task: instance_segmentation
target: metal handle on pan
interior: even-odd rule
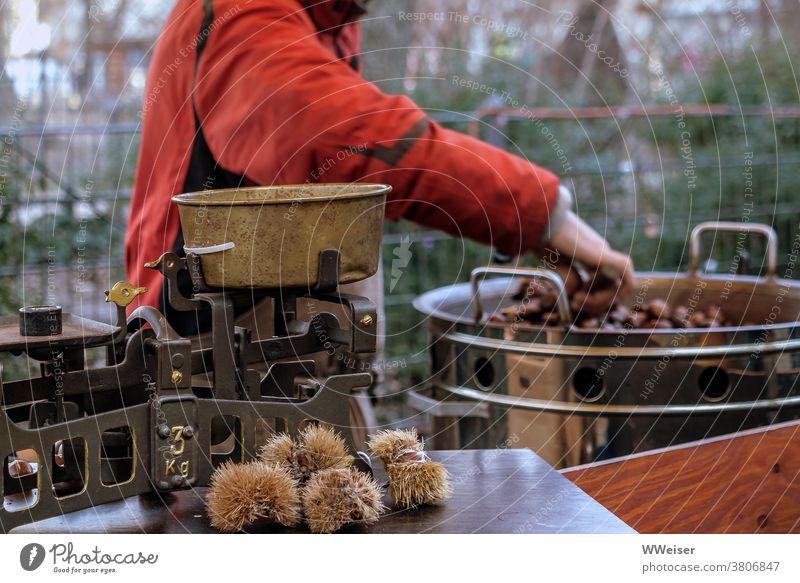
[[[548,281],[556,287],[557,294],[556,305],[561,322],[572,322],[572,315],[562,278],[555,272],[547,269],[519,267],[503,267],[487,266],[474,269],[471,273],[470,279],[472,290],[475,322],[479,323],[484,315],[479,290],[480,282],[490,275],[499,275],[529,277],[535,279],[543,279]]]
[[[735,411],[742,412],[772,410],[778,409],[800,407],[800,396],[729,403],[688,404],[672,405],[612,405],[593,403],[577,403],[501,395],[483,392],[479,390],[461,386],[452,386],[436,382],[437,387],[465,399],[509,408],[551,413],[598,416],[683,416],[693,414],[716,414]]]
[[[201,247],[194,247],[184,246],[184,250],[186,254],[192,253],[196,255],[204,255],[217,253],[236,248],[235,242],[230,241],[229,242]]]
[[[767,242],[767,269],[766,278],[770,279],[775,276],[777,259],[777,234],[769,225],[718,221],[711,221],[698,224],[692,231],[690,237],[690,262],[688,272],[689,276],[696,276],[699,268],[700,236],[707,231],[720,231],[733,232],[756,233],[763,235]]]

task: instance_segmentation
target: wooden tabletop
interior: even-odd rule
[[[373,526],[354,525],[340,531],[356,533],[629,533],[635,532],[617,517],[553,469],[537,455],[526,449],[496,449],[430,452],[431,458],[442,462],[450,473],[455,494],[443,505],[400,511],[391,509]],[[16,528],[16,533],[212,533],[204,508],[205,487],[166,495],[163,500],[156,495],[135,497]],[[308,532],[305,528],[289,529],[266,523],[254,525],[249,531],[263,533]],[[385,474],[376,467],[376,479],[385,484]]]

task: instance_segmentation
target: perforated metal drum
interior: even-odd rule
[[[415,307],[428,316],[433,376],[429,394],[412,394],[412,404],[437,416],[446,404],[451,415],[437,421],[437,437],[449,446],[488,446],[507,443],[530,446],[556,465],[567,466],[595,459],[605,447],[605,455],[621,455],[767,424],[795,416],[800,400],[797,384],[800,362],[800,283],[776,277],[776,234],[768,226],[731,223],[703,223],[692,232],[690,268],[686,274],[638,273],[634,304],[659,299],[697,311],[716,303],[736,325],[716,328],[589,330],[570,326],[539,326],[490,322],[484,315],[515,303],[510,297],[519,288],[519,277],[548,279],[560,292],[557,306],[564,322],[572,321],[560,277],[550,270],[491,267],[474,269],[470,282],[433,290],[415,299]],[[703,274],[698,268],[700,235],[709,229],[761,233],[767,238],[767,271],[765,277]]]

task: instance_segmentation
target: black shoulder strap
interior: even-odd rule
[[[226,170],[216,161],[205,139],[202,127],[195,105],[195,83],[200,61],[214,22],[213,0],[203,0],[204,17],[196,39],[196,53],[190,98],[195,126],[195,134],[186,177],[183,186],[183,192],[191,192],[221,188],[234,188],[242,185],[245,177]],[[184,312],[176,310],[170,306],[167,300],[167,292],[166,281],[162,287],[160,302],[160,309],[177,332],[184,336],[192,336],[210,330],[211,320],[210,310],[206,307],[195,312]],[[191,295],[194,287],[186,271],[179,275],[179,288],[184,295]],[[180,256],[184,255],[184,238],[180,228],[171,250]]]
[[[199,64],[214,23],[214,15],[213,0],[203,0],[204,17],[197,36],[196,53],[191,91],[191,103],[195,126],[195,135],[187,174],[183,187],[183,192],[189,192],[221,188],[234,188],[242,185],[244,177],[229,171],[219,165],[212,154],[205,138],[195,104],[195,84]]]

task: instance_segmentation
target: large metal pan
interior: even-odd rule
[[[340,252],[339,284],[352,283],[369,277],[377,271],[381,242],[385,197],[392,187],[378,184],[305,184],[298,185],[212,190],[177,195],[171,199],[178,205],[186,251],[200,255],[205,283],[215,287],[242,288],[269,288],[314,286],[318,281],[319,253],[325,249],[336,249]]]
[[[704,223],[692,230],[690,268],[686,274],[639,273],[635,304],[659,298],[699,310],[713,304],[720,305],[737,326],[710,329],[586,330],[568,326],[543,327],[487,322],[483,315],[516,303],[510,297],[518,287],[518,276],[547,279],[561,291],[558,308],[564,322],[572,320],[560,278],[551,270],[491,267],[473,270],[471,282],[434,290],[418,297],[413,305],[427,316],[432,343],[433,393],[442,400],[488,405],[509,414],[484,423],[481,436],[465,436],[483,446],[484,437],[507,438],[513,425],[518,437],[537,425],[551,427],[542,433],[553,447],[551,461],[565,466],[592,458],[603,444],[607,425],[615,454],[623,454],[743,429],[793,415],[789,410],[800,407],[800,392],[797,388],[800,354],[800,283],[776,277],[776,235],[768,226],[732,223]],[[767,268],[765,277],[704,274],[698,269],[700,237],[704,231],[758,232],[767,238]]]

